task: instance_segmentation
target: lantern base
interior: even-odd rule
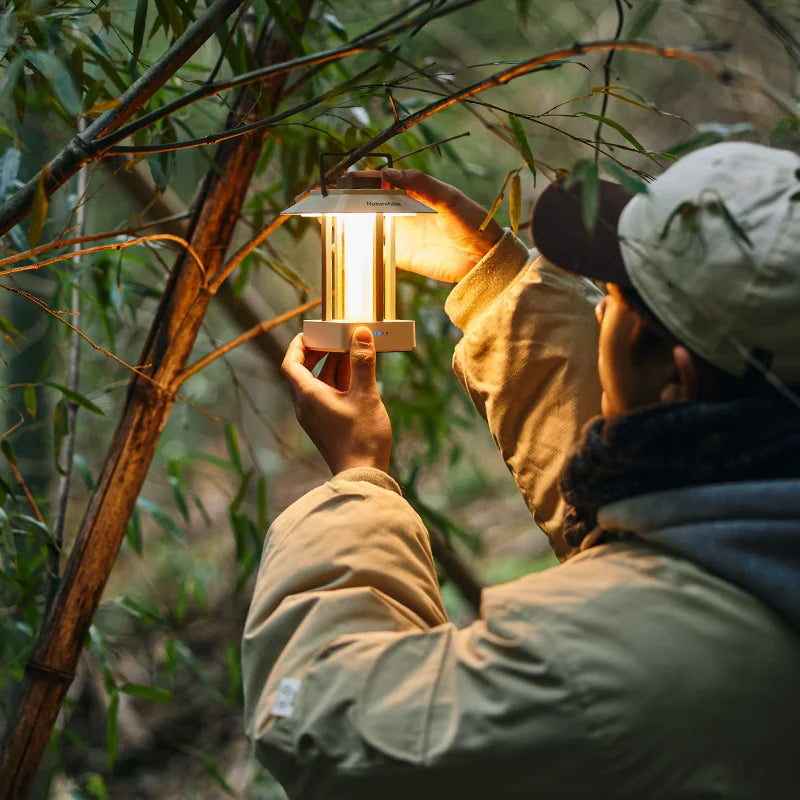
[[[310,349],[331,352],[349,352],[351,338],[356,328],[362,325],[372,329],[377,352],[409,351],[415,347],[415,324],[413,320],[363,321],[319,320],[303,320],[303,337],[305,346]]]

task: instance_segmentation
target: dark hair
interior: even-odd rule
[[[764,379],[763,374],[756,369],[749,369],[744,376],[736,376],[709,362],[681,341],[667,329],[649,308],[636,288],[625,286],[618,286],[618,290],[626,304],[639,315],[646,324],[636,348],[644,356],[658,347],[682,345],[690,351],[698,367],[699,379],[699,399],[706,401],[761,397],[773,398],[779,395],[778,390]],[[800,386],[786,387],[795,394],[800,394]]]

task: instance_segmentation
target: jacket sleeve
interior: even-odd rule
[[[454,370],[480,413],[487,419],[490,430],[537,524],[547,534],[559,559],[570,554],[561,534],[565,506],[558,490],[558,479],[566,459],[586,421],[600,412],[600,389],[597,374],[598,326],[594,316],[594,306],[603,295],[592,283],[550,264],[507,232],[501,240],[452,291],[444,307],[454,323],[464,332],[454,355]]]
[[[442,604],[426,532],[421,522],[384,474],[372,469],[359,476],[347,471],[297,501],[274,522],[267,539],[242,644],[246,728],[259,758],[281,782],[291,798],[383,798],[449,795],[454,785],[482,786],[489,776],[503,774],[504,796],[527,796],[528,789],[568,783],[562,749],[580,737],[580,708],[570,691],[547,625],[534,636],[507,594],[493,602],[484,591],[484,618],[463,631],[448,623]],[[536,770],[531,770],[530,754],[537,758]],[[486,784],[487,796],[500,796]],[[506,791],[519,780],[518,792]]]

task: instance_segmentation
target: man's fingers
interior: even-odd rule
[[[324,352],[306,350],[303,344],[302,334],[297,334],[289,345],[281,366],[282,373],[290,385],[295,394],[300,390],[308,391],[316,379],[312,375],[311,370],[325,354]]]
[[[451,186],[436,179],[416,169],[403,169],[385,168],[381,173],[391,186],[407,190],[413,196],[423,202],[440,209],[448,208],[452,205],[456,191]]]
[[[371,330],[365,326],[359,326],[355,331],[352,338],[350,348],[350,371],[349,392],[354,393],[368,393],[376,390],[375,369],[376,357],[373,334]]]
[[[339,364],[344,354],[336,353],[329,353],[321,370],[318,375],[318,379],[324,383],[332,387],[337,387],[337,379]]]

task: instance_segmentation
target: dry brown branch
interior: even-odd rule
[[[209,286],[209,290],[212,294],[216,293],[227,278],[241,262],[246,257],[267,238],[290,218],[285,215],[279,215],[264,227],[252,238],[244,245],[238,249],[234,255],[223,265],[219,272],[211,281]]]
[[[264,321],[241,334],[185,368],[182,372],[177,375],[172,385],[176,391],[181,384],[214,361],[247,342],[287,321],[296,317],[321,304],[321,298],[316,298],[268,320]]]
[[[162,233],[146,235],[125,241],[72,251],[40,262],[11,269],[0,271],[0,277],[24,272],[35,271],[52,264],[97,252],[113,250],[122,250],[132,246],[143,244],[153,241],[171,241],[180,244],[192,258],[204,279],[206,274],[204,266],[198,254],[188,241],[181,237],[171,234]],[[118,236],[118,232],[110,232],[52,242],[22,253],[0,260],[0,268],[29,258],[39,253],[58,248],[77,245],[82,242],[93,241],[111,236]]]
[[[144,228],[155,225],[163,226],[163,231],[185,237],[187,232],[186,219],[190,216],[190,212],[182,210],[182,203],[179,197],[169,189],[159,194],[148,170],[139,163],[131,167],[127,161],[120,159],[115,162],[109,160],[103,163],[112,168],[117,178],[128,193],[147,209],[146,213],[157,215],[160,219],[125,229],[124,233],[134,235]],[[246,330],[273,316],[275,312],[262,299],[259,294],[249,287],[246,294],[241,296],[236,294],[227,280],[214,295],[234,324],[242,330]],[[283,342],[269,332],[256,338],[253,342],[268,363],[275,371],[279,370],[283,358],[285,347]]]
[[[45,524],[44,518],[13,456],[3,450],[4,454],[14,477],[25,495],[38,522],[43,525]],[[20,420],[0,436],[0,441],[6,438],[21,426],[25,419],[20,415]]]

